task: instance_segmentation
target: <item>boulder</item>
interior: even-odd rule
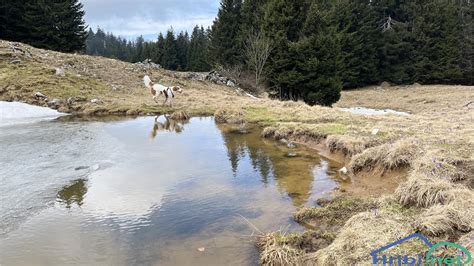
[[[373,129],[371,133],[373,135],[377,135],[378,134],[380,130],[378,129]]]

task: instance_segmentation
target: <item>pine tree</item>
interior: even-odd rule
[[[82,51],[85,47],[85,40],[87,36],[85,23],[83,17],[85,13],[83,10],[83,5],[77,0],[64,0],[59,2],[54,1],[54,25],[57,31],[58,46],[55,50],[66,52]]]
[[[177,55],[178,65],[177,69],[181,71],[183,71],[187,69],[187,56],[189,45],[189,36],[187,32],[186,33],[182,31],[178,36],[176,40],[176,45]]]
[[[306,4],[304,0],[274,0],[269,2],[266,7],[263,28],[265,35],[272,39],[273,46],[274,48],[268,64],[269,80],[270,86],[278,89],[280,93],[280,99],[289,99],[296,100],[302,95],[298,88],[294,86],[294,80],[297,73],[295,71],[295,62],[293,56],[290,52],[290,43],[298,41],[302,34],[302,27],[304,23],[305,17]]]
[[[166,35],[163,50],[163,55],[161,64],[162,64],[164,68],[171,70],[175,70],[177,69],[179,64],[178,59],[177,49],[175,37],[174,33],[172,29],[171,29],[169,30],[168,30]]]
[[[135,44],[135,50],[133,54],[133,57],[132,62],[139,62],[144,60],[144,52],[143,54],[144,48],[144,41],[145,43],[143,36],[140,36],[136,39]]]
[[[379,62],[377,54],[377,43],[381,36],[381,32],[377,26],[377,16],[371,0],[352,1],[350,0],[342,0],[336,2],[329,15],[331,25],[337,25],[336,32],[340,43],[341,51],[338,63],[338,71],[345,88],[353,88],[372,84],[378,80],[379,75],[378,70]]]
[[[27,1],[10,1],[0,4],[4,14],[0,15],[1,18],[7,20],[1,25],[6,29],[0,33],[3,38],[10,40],[19,41],[27,43],[37,47],[66,52],[83,51],[87,36],[86,27],[83,19],[84,13],[82,4],[77,0],[54,1],[54,0],[31,0]]]
[[[461,42],[459,63],[462,73],[462,82],[468,85],[474,85],[474,2],[471,0],[458,0],[458,15],[460,23],[461,29],[461,37],[460,42]]]
[[[241,22],[240,13],[242,4],[242,0],[222,0],[218,14],[212,26],[211,43],[210,50],[212,59],[215,64],[226,66],[230,66],[238,64],[241,62],[241,56],[242,52],[239,48],[238,36]]]
[[[262,32],[261,26],[263,25],[264,14],[265,10],[265,6],[268,0],[251,0],[249,1],[244,1],[242,5],[241,12],[241,23],[238,34],[239,50],[243,50],[248,39],[248,37],[256,32]]]
[[[23,15],[25,11],[25,5],[29,4],[32,0],[18,1],[0,1],[0,39],[15,41],[23,41],[27,34],[27,25],[25,25]]]
[[[209,71],[211,67],[208,61],[208,53],[209,39],[203,27],[195,26],[192,33],[190,42],[187,56],[187,60],[188,64],[187,69],[191,71]]]
[[[341,79],[338,73],[338,59],[341,53],[338,35],[337,34],[337,28],[331,25],[331,17],[335,9],[329,5],[325,7],[316,2],[312,2],[304,27],[307,37],[303,38],[294,44],[290,45],[290,51],[296,63],[292,75],[293,87],[299,88],[299,92],[305,102],[311,105],[331,105],[339,100],[342,87]]]

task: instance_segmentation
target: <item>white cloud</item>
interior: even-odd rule
[[[155,38],[159,32],[164,32],[172,26],[176,33],[185,30],[191,32],[194,25],[210,26],[216,15],[219,5],[219,0],[181,0],[177,1],[169,0],[82,0],[86,12],[85,19],[87,24],[94,30],[99,27],[109,32],[128,38],[134,38],[141,35],[151,38]]]

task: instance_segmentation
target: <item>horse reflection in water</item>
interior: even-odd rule
[[[190,120],[183,120],[179,121],[171,119],[169,115],[165,115],[163,116],[159,116],[155,117],[155,121],[153,127],[150,137],[153,139],[158,135],[158,132],[162,131],[169,132],[173,132],[179,134],[184,131],[184,125],[190,122],[188,121]],[[164,119],[159,119],[162,118]]]

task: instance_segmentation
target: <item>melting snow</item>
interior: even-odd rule
[[[351,108],[340,108],[341,111],[348,112],[356,114],[369,115],[383,115],[392,114],[404,116],[409,116],[410,114],[406,112],[401,112],[389,109],[373,109],[362,107],[355,107]]]
[[[0,126],[7,126],[17,124],[31,123],[40,121],[53,119],[67,114],[65,114],[49,108],[36,106],[18,102],[8,102],[0,101]]]

